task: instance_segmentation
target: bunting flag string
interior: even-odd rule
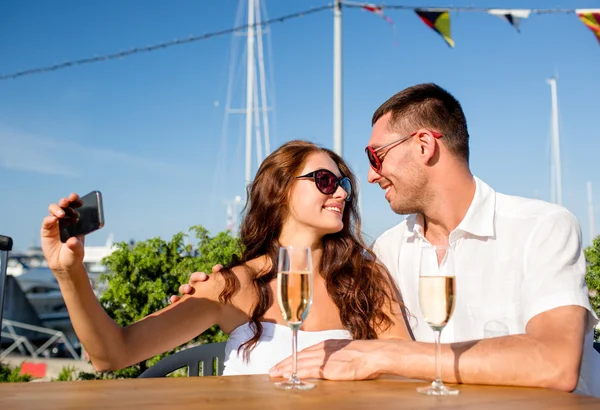
[[[222,36],[241,32],[251,27],[267,27],[276,23],[282,23],[292,19],[295,19],[332,9],[332,5],[328,4],[323,6],[315,7],[298,12],[267,20],[251,25],[245,24],[240,26],[198,35],[193,35],[186,38],[177,39],[143,47],[135,47],[124,51],[62,62],[57,64],[28,69],[6,74],[0,74],[0,81],[19,78],[19,77],[59,70],[85,64],[95,63],[127,57],[140,53],[153,52],[171,47],[178,46]]]
[[[579,18],[593,33],[600,44],[600,9],[509,9],[466,7],[419,7],[411,6],[382,4],[378,6],[368,3],[348,1],[343,1],[342,4],[347,7],[359,7],[377,14],[385,18],[388,22],[392,20],[383,13],[387,9],[414,11],[423,22],[442,37],[448,46],[454,48],[455,44],[451,35],[450,12],[478,12],[485,13],[499,17],[506,21],[520,33],[520,26],[521,20],[529,18],[531,14],[554,14],[558,13],[567,14],[576,14]]]
[[[595,35],[600,44],[600,9],[580,9],[575,11],[581,20]]]
[[[424,23],[439,34],[450,48],[454,47],[450,29],[450,12],[480,12],[498,16],[506,20],[519,32],[521,20],[527,18],[532,14],[576,14],[582,23],[590,29],[600,44],[600,9],[505,9],[466,7],[446,7],[440,8],[407,6],[403,5],[375,5],[370,3],[342,0],[342,6],[352,8],[360,8],[379,16],[393,26],[396,45],[396,26],[393,20],[384,13],[386,9],[409,10],[415,12]],[[237,33],[249,28],[249,24],[227,29],[188,37],[142,47],[137,47],[124,51],[67,61],[60,63],[28,69],[6,74],[0,74],[0,81],[18,78],[22,76],[37,74],[59,70],[80,65],[100,62],[127,57],[140,53],[153,52],[172,47],[226,35]],[[253,25],[265,27],[289,20],[332,9],[332,3],[261,22]]]

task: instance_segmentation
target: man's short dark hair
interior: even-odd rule
[[[390,98],[377,109],[373,115],[372,126],[383,116],[391,111],[391,120],[389,126],[394,131],[409,133],[413,132],[420,128],[427,128],[439,132],[443,135],[441,139],[450,152],[463,159],[468,163],[469,159],[469,137],[465,115],[458,100],[445,90],[434,83],[426,83],[412,86],[401,91]]]

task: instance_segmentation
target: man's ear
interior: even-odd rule
[[[439,147],[437,143],[437,139],[435,137],[430,131],[425,129],[422,129],[417,131],[416,135],[418,143],[419,153],[419,158],[422,163],[426,165],[431,163],[432,159],[436,157],[437,151]]]

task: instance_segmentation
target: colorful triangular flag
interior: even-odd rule
[[[451,37],[450,22],[450,16],[448,11],[432,11],[417,9],[415,11],[424,23],[435,31],[443,37],[446,42],[450,47],[454,47],[454,42]]]
[[[575,11],[581,20],[595,35],[598,41],[600,42],[600,9],[579,9]]]
[[[519,24],[521,19],[528,18],[532,10],[520,9],[491,9],[487,11],[490,14],[495,15],[507,21],[520,33]]]

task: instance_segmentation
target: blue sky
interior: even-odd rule
[[[245,90],[243,37],[229,35],[116,60],[85,65],[0,82],[0,233],[14,237],[16,250],[38,243],[39,226],[49,203],[73,191],[83,194],[98,188],[104,196],[106,227],[88,237],[88,244],[102,244],[111,232],[117,240],[142,240],[156,236],[166,237],[200,223],[215,233],[225,229],[226,211],[223,201],[244,194],[244,132],[242,115],[230,115],[227,136],[223,131],[231,49],[237,44],[232,108],[244,107]],[[377,16],[357,9],[344,9],[343,24],[344,157],[365,182],[368,165],[363,150],[369,138],[371,113],[391,95],[415,83],[436,82],[459,98],[468,117],[472,153],[472,172],[503,193],[550,199],[550,88],[545,80],[557,72],[563,178],[563,204],[580,219],[585,244],[589,244],[586,181],[593,182],[595,208],[600,209],[600,174],[597,169],[600,138],[597,124],[600,47],[593,35],[574,14],[533,15],[522,22],[520,34],[500,18],[482,13],[451,13],[452,35],[457,46],[452,50],[411,11],[388,10],[386,14],[396,22],[398,43],[395,47],[391,26]],[[202,1],[109,1],[103,2],[6,0],[0,6],[0,74],[110,53],[234,27],[238,0]],[[271,147],[299,137],[332,148],[332,12],[326,11],[270,26],[272,64],[266,67],[273,79],[270,89],[275,101],[271,115]],[[403,218],[391,212],[381,190],[365,183],[361,185],[364,232],[372,239]],[[540,8],[600,8],[600,1],[528,1],[452,1],[453,6]],[[271,18],[325,4],[326,0],[270,1],[265,4]],[[421,6],[445,6],[443,2],[410,3]]]

